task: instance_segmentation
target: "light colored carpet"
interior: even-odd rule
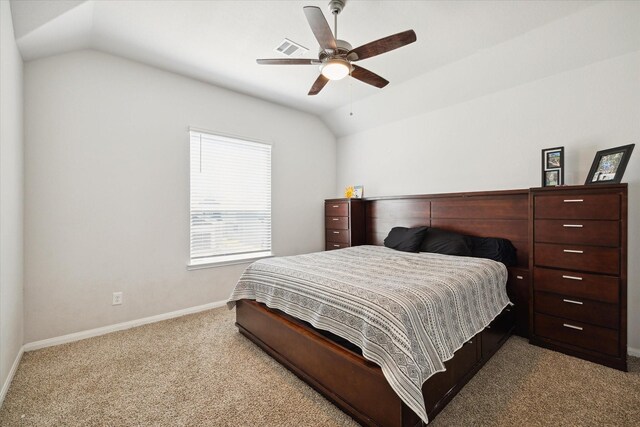
[[[235,313],[222,308],[25,354],[0,412],[0,425],[5,426],[322,426],[352,426],[353,421],[238,333],[233,324]],[[430,425],[439,426],[631,425],[640,425],[640,362],[633,358],[631,372],[624,373],[532,346],[521,338],[511,338],[505,345]]]

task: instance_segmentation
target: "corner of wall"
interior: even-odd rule
[[[11,11],[11,3],[3,0],[0,4],[0,93],[0,120],[2,124],[0,131],[0,230],[1,238],[0,245],[0,406],[18,366],[23,351],[24,325],[23,295],[24,291],[24,128],[23,112],[24,106],[23,61],[15,40]]]

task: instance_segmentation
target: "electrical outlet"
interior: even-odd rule
[[[121,305],[123,301],[123,292],[113,292],[112,299],[112,305]]]

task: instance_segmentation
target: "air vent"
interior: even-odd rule
[[[280,44],[279,46],[274,49],[277,52],[289,57],[301,57],[305,55],[308,49],[290,40],[285,38]]]

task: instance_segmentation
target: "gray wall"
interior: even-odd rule
[[[0,3],[0,192],[0,387],[5,387],[7,378],[23,344],[23,162],[23,63],[15,43],[9,2],[4,1]]]
[[[335,138],[317,117],[96,51],[82,51],[29,62],[25,66],[25,231],[25,343],[227,299],[246,264],[191,271],[185,270],[189,257],[188,126],[273,142],[272,166],[273,248],[277,256],[317,251],[323,249],[323,199],[333,194],[335,187]],[[110,305],[113,291],[124,291],[123,306]]]

